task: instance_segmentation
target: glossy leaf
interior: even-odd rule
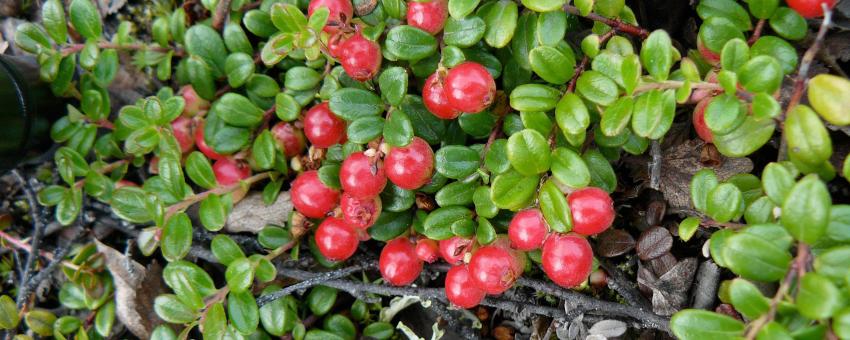
[[[535,130],[530,129],[526,129],[518,133],[514,134],[508,139],[507,150],[507,155],[511,164],[516,171],[526,176],[533,176],[548,171],[550,166],[551,160],[549,154],[549,146],[545,137]]]

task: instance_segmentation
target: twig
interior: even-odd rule
[[[590,13],[587,15],[582,15],[579,10],[579,9],[571,5],[566,5],[562,8],[567,12],[574,15],[603,23],[617,30],[639,38],[644,39],[649,35],[648,31],[644,29],[624,22],[620,20],[607,18],[594,13]]]
[[[36,258],[40,245],[41,238],[44,228],[41,218],[40,207],[36,201],[35,195],[27,180],[23,178],[17,169],[11,171],[11,173],[21,187],[26,197],[29,207],[29,211],[33,227],[33,235],[31,239],[31,243],[30,250],[25,261],[20,280],[20,284],[22,288],[18,293],[17,300],[17,307],[21,308],[26,300],[28,293],[26,284],[30,277],[30,271]]]
[[[626,276],[622,271],[605,258],[599,261],[600,265],[608,274],[607,286],[616,292],[626,300],[631,305],[640,308],[649,308],[651,305]]]
[[[747,41],[749,45],[753,45],[760,37],[762,33],[766,20],[764,19],[760,19],[757,23],[752,35],[751,36]]]
[[[231,6],[231,0],[221,0],[218,4],[213,15],[212,28],[217,31],[221,30],[228,13]]]
[[[85,229],[80,224],[80,228],[76,234],[71,238],[67,244],[61,247],[55,252],[51,261],[28,280],[26,284],[21,286],[21,291],[27,294],[22,294],[25,298],[32,291],[56,269],[60,264],[67,266],[71,263],[64,260],[65,256],[67,256],[75,242],[85,233]],[[79,270],[78,266],[75,270]]]
[[[590,59],[586,54],[582,59],[580,63],[576,66],[574,70],[574,74],[572,78],[568,83],[567,92],[574,92],[578,78],[583,73],[590,63]],[[605,33],[599,37],[599,42],[600,46],[604,44],[612,37],[618,32],[618,28],[613,28],[613,29]]]
[[[651,159],[648,165],[649,166],[650,182],[650,188],[657,190],[660,190],[660,182],[662,162],[661,149],[660,144],[658,140],[652,140],[650,149]]]
[[[218,187],[190,196],[182,201],[168,207],[165,218],[166,220],[175,214],[186,209],[192,205],[203,200],[210,195],[215,194],[217,195],[222,194],[229,193],[238,189],[245,185],[249,186],[254,183],[267,178],[270,176],[270,172],[264,172],[252,176],[241,181],[230,185]]]
[[[174,52],[174,56],[180,57],[184,55],[184,51],[177,48],[173,48],[140,44],[119,44],[108,42],[99,42],[98,47],[102,49],[131,50],[148,50],[163,53]],[[76,43],[74,44],[68,44],[60,50],[61,56],[66,56],[81,51],[86,44]]]
[[[772,320],[775,316],[779,302],[783,299],[790,289],[795,276],[799,279],[806,270],[806,265],[809,255],[809,249],[807,245],[800,243],[797,249],[797,254],[792,264],[774,296],[770,301],[770,308],[768,312],[751,323],[746,335],[746,339],[750,340],[755,339],[762,327]]]
[[[342,278],[352,274],[358,271],[366,269],[373,266],[365,265],[367,266],[356,265],[337,270],[321,273],[313,277],[283,288],[270,294],[260,296],[257,300],[257,304],[261,307],[266,304],[291,294],[296,291],[312,287],[316,285],[320,285],[324,282],[329,280]]]

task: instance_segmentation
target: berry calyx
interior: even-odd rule
[[[439,257],[439,246],[437,241],[431,239],[425,238],[421,238],[417,241],[415,250],[418,258],[423,261],[428,263],[432,263],[436,261]]]
[[[352,36],[340,44],[337,51],[339,62],[343,67],[348,76],[357,81],[365,81],[374,77],[379,71],[383,57],[380,50],[380,46],[375,42],[366,38],[358,31]]]
[[[427,78],[424,84],[422,92],[423,103],[429,111],[437,117],[443,119],[453,119],[458,117],[462,112],[456,109],[448,103],[448,99],[446,95],[444,83],[440,80],[439,70]]]
[[[347,0],[311,0],[308,6],[308,16],[312,16],[317,9],[323,7],[327,7],[329,11],[329,14],[327,22],[323,30],[329,33],[334,33],[344,26],[346,26],[353,17],[354,10],[351,1]]]
[[[713,140],[713,135],[711,131],[707,126],[705,119],[705,112],[708,105],[713,98],[709,97],[704,99],[697,103],[693,113],[692,120],[694,128],[698,136],[707,143],[711,143]]]
[[[210,106],[210,102],[200,97],[191,85],[186,85],[180,88],[179,94],[183,97],[185,104],[183,111],[183,115],[190,117],[196,116],[199,112],[207,110]]]
[[[339,175],[340,181],[343,191],[358,199],[366,199],[375,197],[379,195],[386,185],[387,177],[385,174],[383,163],[380,159],[369,157],[363,152],[358,152],[352,154],[344,160],[341,166]]]
[[[554,234],[549,236],[544,244],[541,256],[543,269],[547,276],[554,282],[562,287],[571,288],[579,285],[587,278],[591,271],[593,258],[591,246],[588,241],[584,238],[574,234]]]
[[[339,201],[339,191],[328,187],[319,179],[318,172],[314,170],[304,172],[300,175],[292,182],[290,191],[292,204],[297,211],[310,218],[319,218],[323,217],[329,212],[335,208]]]
[[[399,286],[409,285],[418,277],[422,270],[423,266],[423,262],[417,257],[414,245],[405,237],[399,237],[388,242],[382,250],[379,260],[379,266],[381,274],[385,281],[392,285]]]
[[[314,106],[305,113],[304,118],[304,132],[307,138],[314,147],[319,148],[326,148],[342,142],[345,137],[345,132],[346,126],[344,121],[338,117],[331,111],[327,102],[323,102]]]
[[[473,280],[479,288],[490,294],[496,295],[502,293],[511,287],[517,278],[521,276],[522,271],[515,256],[505,247],[501,247],[494,245],[488,245],[477,250],[473,255],[469,263],[469,267]]]
[[[380,215],[382,206],[380,197],[376,197],[364,199],[359,199],[352,196],[349,193],[345,192],[341,195],[340,204],[343,216],[343,220],[349,225],[358,229],[366,229],[373,225]]]
[[[251,174],[251,168],[244,162],[228,158],[223,158],[215,162],[212,167],[217,181],[219,185],[225,186],[237,183],[241,180],[248,178]]]
[[[347,225],[341,220],[334,217],[328,217],[317,228],[314,236],[319,252],[328,259],[332,261],[341,261],[347,259],[353,255],[357,249],[359,241],[354,229]]]
[[[194,124],[192,119],[185,116],[179,116],[172,121],[171,124],[173,134],[179,145],[182,153],[190,152],[194,147],[195,142],[193,132]]]
[[[431,0],[429,1],[410,1],[407,5],[407,12],[406,17],[408,25],[418,28],[432,35],[436,34],[442,30],[448,17],[448,4],[446,0]]]
[[[508,234],[510,241],[512,247],[519,250],[528,251],[539,248],[543,243],[549,231],[549,229],[540,210],[536,209],[526,209],[515,214],[508,228]]]
[[[214,160],[222,159],[226,156],[220,154],[216,152],[209,146],[207,144],[205,140],[205,134],[204,130],[205,126],[205,122],[203,120],[199,120],[196,124],[194,134],[195,144],[200,152],[201,151],[207,158]]]
[[[456,265],[463,262],[465,254],[471,250],[472,246],[472,240],[460,237],[461,236],[455,236],[448,239],[442,240],[439,241],[439,252],[441,257],[448,263],[452,265]]]
[[[477,113],[482,111],[488,107],[492,103],[495,98],[496,86],[495,81],[490,73],[480,64],[473,62],[464,62],[449,70],[445,80],[445,89],[449,104],[456,109],[468,113]]]
[[[826,5],[828,9],[832,9],[835,5],[837,1],[835,0],[787,0],[787,5],[796,11],[805,18],[809,19],[821,17],[824,15],[824,11],[822,7],[822,3]]]
[[[595,235],[604,231],[610,227],[615,217],[613,202],[608,193],[601,189],[594,187],[588,187],[576,191],[570,194],[567,198],[573,221],[573,232],[583,235]]]
[[[277,144],[279,150],[283,152],[285,156],[291,158],[299,155],[303,153],[306,147],[306,142],[304,134],[301,130],[295,127],[292,123],[286,122],[279,122],[271,128],[271,133]]]
[[[483,290],[477,287],[472,278],[467,265],[458,265],[451,268],[446,275],[445,284],[445,292],[449,302],[458,307],[468,309],[477,306],[484,298],[486,294]]]
[[[408,146],[392,148],[384,159],[384,165],[387,178],[397,186],[404,189],[411,190],[418,189],[429,182],[433,173],[435,160],[433,151],[426,141],[418,137],[414,137]]]

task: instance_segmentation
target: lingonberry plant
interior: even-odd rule
[[[191,1],[164,12],[146,28],[152,41],[136,39],[129,21],[107,35],[94,0],[46,0],[39,23],[24,23],[17,29],[16,46],[38,57],[40,75],[57,95],[72,99],[67,114],[52,125],[55,168],[62,182],[44,187],[37,196],[63,226],[82,218],[86,201],[104,202],[115,216],[136,226],[134,244],[142,254],[166,261],[161,275],[168,289],[147,303],[167,325],[131,330],[136,337],[162,339],[200,337],[214,339],[270,336],[313,339],[393,338],[398,301],[384,308],[376,295],[413,295],[464,309],[485,305],[544,315],[568,324],[603,318],[623,320],[685,339],[734,338],[850,338],[850,206],[832,203],[829,186],[838,175],[850,179],[850,157],[833,149],[832,136],[850,124],[850,81],[837,75],[808,76],[831,23],[834,0],[698,0],[693,8],[700,21],[690,43],[676,40],[667,31],[642,29],[624,0],[429,0]],[[66,276],[58,299],[66,309],[91,311],[56,317],[26,295],[16,304],[7,296],[0,297],[0,328],[17,331],[22,315],[31,334],[67,338],[109,337],[116,317],[117,269],[108,266],[103,243],[86,242],[71,254],[55,254]],[[663,210],[648,226],[632,226],[626,218],[639,187],[679,189],[665,172],[677,170],[661,151],[662,143],[694,137],[705,161],[683,193],[691,202],[665,218],[680,220],[677,243],[704,248],[708,263],[728,269],[727,280],[706,289],[722,301],[715,311],[688,308],[685,297],[666,295],[678,274]],[[269,225],[248,238],[227,232],[230,214],[250,191],[260,191],[265,205],[292,202],[282,225]],[[159,91],[113,112],[108,89],[124,59],[164,84]],[[718,163],[755,154],[763,169],[732,175]],[[566,301],[546,300],[533,307],[509,291],[521,285]],[[638,268],[624,274],[605,257],[624,256]],[[645,185],[622,168],[635,161],[645,166]],[[598,251],[615,236],[625,234],[621,252]],[[306,263],[335,269],[321,274],[292,268]],[[624,305],[605,300],[605,285],[623,297]],[[642,233],[637,256],[625,255],[635,246],[629,232]],[[637,276],[639,290],[621,283],[626,275]],[[656,255],[644,245],[668,246]],[[338,288],[355,298],[337,300]],[[357,281],[341,280],[362,273]]]

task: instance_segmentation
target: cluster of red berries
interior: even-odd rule
[[[495,80],[486,68],[476,62],[464,62],[446,71],[442,67],[426,79],[422,92],[423,101],[427,109],[436,116],[442,119],[453,119],[464,113],[479,113],[491,105],[495,97],[496,87]]]

